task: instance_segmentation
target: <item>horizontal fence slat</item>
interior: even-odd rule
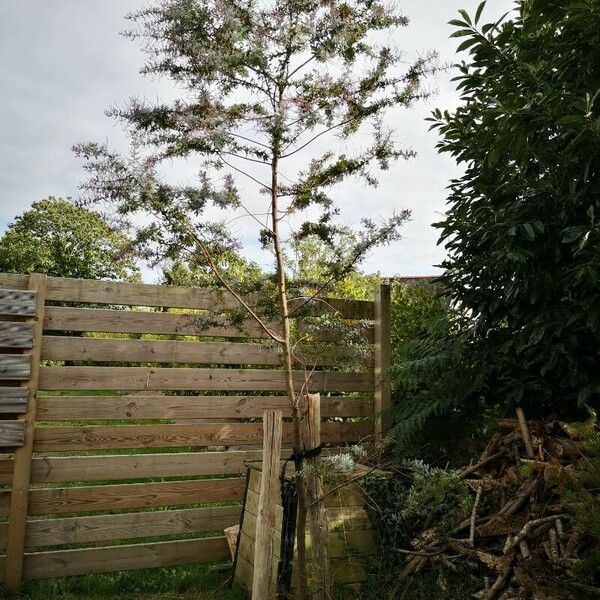
[[[238,310],[239,302],[225,290],[211,290],[204,288],[170,286],[136,283],[52,277],[48,277],[46,294],[47,300],[65,302],[179,308],[215,310],[216,306],[222,310]],[[374,303],[370,301],[346,299],[335,299],[327,298],[312,301],[308,307],[312,313],[319,314],[330,311],[338,312],[343,318],[354,319],[372,319]],[[24,290],[27,286],[27,275],[0,274],[0,286]],[[290,308],[293,309],[307,301],[304,297],[290,300]],[[251,303],[256,300],[255,295],[248,295],[244,298]]]
[[[28,580],[44,578],[80,575],[91,573],[173,566],[183,564],[193,564],[225,560],[230,558],[228,545],[224,537],[113,546],[26,554],[24,565],[24,578]]]
[[[157,425],[129,425],[107,426],[38,427],[35,431],[34,442],[34,452],[67,451],[129,448],[192,447],[224,445],[252,445],[261,443],[263,428],[261,423],[203,423],[191,425],[165,424]],[[372,428],[366,423],[334,423],[322,423],[321,432],[323,442],[335,444],[358,441],[370,434]],[[290,442],[292,435],[291,424],[284,424],[284,439]]]
[[[30,370],[31,360],[29,355],[15,354],[0,354],[0,379],[5,380],[28,380],[30,375]]]
[[[143,363],[185,363],[208,364],[253,365],[282,365],[282,357],[277,348],[258,343],[202,342],[163,340],[149,340],[90,337],[44,336],[42,344],[42,359],[78,361]],[[334,366],[340,364],[350,351],[342,347],[325,348],[318,356],[305,362],[321,366]]]
[[[0,315],[31,317],[36,315],[36,292],[32,291],[5,289],[0,288]]]
[[[52,483],[70,481],[88,481],[110,479],[138,479],[154,477],[180,477],[225,474],[241,474],[246,472],[245,461],[262,459],[262,450],[247,451],[200,452],[123,455],[50,457],[34,458],[32,465],[32,482],[37,483]],[[8,471],[10,467],[3,467],[3,471]]]
[[[273,348],[250,343],[204,343],[184,341],[158,340],[112,339],[88,337],[44,336],[42,346],[42,359],[75,361],[80,360],[102,362],[145,362],[168,363],[235,364],[281,365],[280,355]]]
[[[160,536],[220,531],[239,522],[241,510],[240,506],[216,507],[129,513],[109,515],[72,517],[64,518],[30,520],[27,524],[26,545],[28,549],[66,544],[77,544]],[[3,532],[1,527],[0,532],[0,543],[3,538]]]
[[[226,479],[210,479],[183,481],[176,481],[78,487],[31,489],[29,495],[29,504],[28,515],[33,516],[56,514],[86,512],[96,512],[131,509],[153,508],[164,506],[220,502],[241,501],[245,488],[245,478],[228,478]]]
[[[25,423],[21,420],[0,420],[0,447],[18,447],[23,445],[24,437],[24,429]]]
[[[247,320],[239,327],[230,325],[223,319],[223,325],[214,325],[214,317],[209,324],[203,322],[204,316],[199,313],[174,313],[122,310],[75,308],[63,307],[45,307],[44,327],[45,331],[58,331],[62,330],[78,332],[133,333],[144,334],[237,338],[266,338],[266,334],[254,320]]]
[[[0,413],[10,413],[21,414],[26,411],[28,392],[27,388],[21,387],[0,387]]]
[[[247,391],[286,391],[284,370],[218,368],[217,369],[124,367],[55,367],[41,366],[40,371],[39,390],[106,390],[135,391],[148,390]],[[371,373],[351,373],[316,371],[311,374],[310,384],[313,389],[322,393],[331,392],[365,392],[373,390],[373,377]],[[306,374],[302,371],[295,371],[293,375],[294,383],[299,388],[303,386]]]
[[[285,416],[291,416],[288,397],[284,396],[189,396],[139,395],[135,394],[119,396],[38,396],[37,411],[38,420],[56,421],[73,420],[116,420],[139,419],[199,419],[248,418],[262,417],[265,410],[282,410]],[[372,398],[364,397],[321,397],[321,416],[329,417],[371,416],[373,409]]]
[[[33,333],[32,324],[26,323],[0,322],[0,348],[9,348],[30,349],[33,345]]]

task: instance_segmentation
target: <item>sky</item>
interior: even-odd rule
[[[121,125],[105,115],[106,108],[122,104],[133,95],[153,101],[173,97],[174,91],[169,81],[145,78],[138,73],[144,58],[137,45],[119,34],[128,27],[123,15],[148,4],[148,0],[3,0],[0,4],[0,221],[0,232],[33,202],[51,195],[59,197],[77,197],[77,187],[84,177],[80,162],[70,150],[74,143],[84,141],[107,142],[112,149],[126,150],[127,142]],[[434,93],[431,98],[407,110],[394,112],[392,124],[402,145],[416,150],[416,158],[395,165],[381,177],[379,188],[373,189],[355,181],[344,185],[343,192],[352,196],[351,208],[344,216],[350,224],[363,217],[384,216],[403,209],[412,210],[412,220],[403,228],[402,239],[392,245],[374,250],[364,265],[366,272],[380,271],[383,275],[428,275],[437,273],[445,251],[437,244],[438,232],[430,225],[443,217],[449,180],[461,173],[451,157],[438,154],[435,148],[436,138],[425,119],[435,107],[450,111],[461,102],[451,81],[452,69],[436,75],[427,85]],[[448,38],[454,29],[446,23],[457,16],[458,8],[465,8],[473,15],[479,0],[404,0],[399,2],[403,14],[410,19],[409,27],[398,30],[393,41],[412,59],[430,50],[438,51],[440,64],[452,64],[467,57],[454,54],[460,40]],[[483,19],[488,22],[508,11],[515,3],[511,0],[488,0]],[[240,231],[248,243],[247,256],[258,259],[258,250],[253,236]],[[192,171],[176,169],[177,177],[193,179]],[[152,282],[158,275],[146,268],[143,278]]]

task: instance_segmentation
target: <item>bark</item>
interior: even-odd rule
[[[273,243],[275,252],[280,313],[282,324],[282,343],[286,388],[292,410],[293,430],[293,443],[294,453],[298,455],[304,451],[302,440],[301,421],[302,417],[300,413],[292,376],[293,361],[290,337],[290,324],[284,262],[279,229],[278,188],[278,163],[277,148],[275,148],[271,169],[271,202]],[[298,592],[301,600],[308,598],[307,581],[306,543],[305,537],[307,509],[305,483],[301,473],[303,463],[302,459],[297,459],[295,464],[296,474],[296,485],[298,501],[296,538],[297,546]]]

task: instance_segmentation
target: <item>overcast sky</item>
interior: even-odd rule
[[[143,78],[137,73],[144,58],[135,44],[118,35],[127,26],[122,17],[130,11],[148,4],[147,0],[1,0],[0,8],[0,232],[34,201],[49,196],[75,196],[82,177],[81,163],[71,153],[72,144],[79,141],[107,141],[112,148],[125,149],[126,141],[119,124],[105,116],[104,110],[135,95],[154,100],[172,94],[168,82]],[[437,231],[430,226],[443,215],[448,181],[459,172],[451,157],[438,155],[435,150],[436,135],[429,132],[425,118],[433,108],[452,109],[459,103],[448,73],[443,73],[428,85],[437,91],[432,99],[393,117],[401,142],[419,152],[417,158],[397,165],[385,173],[377,190],[356,183],[344,189],[356,199],[351,219],[406,208],[412,210],[412,221],[404,228],[403,239],[392,246],[375,250],[365,266],[368,271],[380,271],[385,275],[417,275],[438,273],[436,266],[443,258],[443,250],[436,245]],[[404,0],[399,4],[412,23],[398,32],[396,42],[411,58],[430,50],[439,51],[441,63],[456,62],[456,39],[448,39],[452,29],[447,23],[462,7],[473,13],[479,0]],[[485,15],[491,19],[509,10],[514,3],[510,0],[489,0]],[[145,272],[146,279],[153,280],[153,273]]]

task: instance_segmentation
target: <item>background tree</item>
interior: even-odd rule
[[[303,451],[301,397],[310,387],[310,375],[300,385],[293,377],[294,362],[291,317],[299,315],[304,303],[317,302],[330,284],[342,278],[361,262],[373,246],[397,239],[399,226],[408,218],[407,210],[377,222],[366,219],[344,255],[336,254],[318,290],[289,289],[286,273],[285,243],[314,234],[333,248],[340,228],[339,213],[331,189],[351,176],[375,186],[377,169],[387,169],[393,160],[412,157],[412,151],[398,147],[383,118],[389,109],[408,105],[421,96],[420,80],[428,67],[429,56],[407,67],[397,50],[377,43],[378,35],[408,23],[392,6],[372,0],[330,1],[277,0],[265,4],[238,0],[164,0],[130,16],[135,28],[128,36],[141,41],[148,58],[142,73],[171,77],[183,94],[171,104],[152,105],[136,100],[111,113],[126,122],[136,147],[132,158],[124,158],[97,144],[83,144],[76,149],[85,159],[90,178],[83,188],[83,202],[112,201],[123,218],[128,218],[147,257],[202,263],[213,272],[216,281],[237,299],[244,314],[257,321],[268,337],[282,348],[287,392],[293,415],[293,444],[297,454]],[[254,307],[220,267],[218,258],[241,247],[238,233],[247,239],[252,227],[273,262],[274,280],[266,281],[260,297],[275,300],[277,319],[265,306]],[[312,497],[310,516],[314,563],[323,594],[328,595],[329,575],[323,540],[328,534],[317,526],[323,503]],[[163,161],[192,158],[203,159],[198,185],[177,186],[160,175]],[[302,474],[303,460],[298,457],[298,555],[300,595],[306,597],[304,530],[307,505]],[[237,189],[241,179],[247,187],[243,197]],[[235,230],[241,218],[246,218],[243,231]],[[247,185],[255,185],[256,193],[249,192]],[[290,309],[290,298],[299,301]]]
[[[565,415],[587,402],[598,405],[600,350],[600,74],[600,3],[593,1],[524,0],[505,22],[480,24],[483,3],[473,18],[461,10],[461,18],[451,22],[458,30],[452,35],[463,39],[459,49],[469,49],[469,60],[459,66],[458,87],[462,94],[462,103],[454,113],[436,112],[433,120],[442,137],[439,150],[450,153],[465,167],[464,175],[452,181],[447,216],[440,224],[441,238],[448,248],[445,282],[455,304],[475,321],[474,355],[489,367],[488,402],[505,407],[518,403],[527,404],[532,415],[556,410]]]
[[[113,228],[97,213],[75,205],[67,200],[50,197],[33,203],[31,208],[16,218],[0,239],[0,271],[19,273],[41,272],[53,276],[96,279],[130,279],[138,275],[138,269],[133,259],[131,243],[127,236]]]

